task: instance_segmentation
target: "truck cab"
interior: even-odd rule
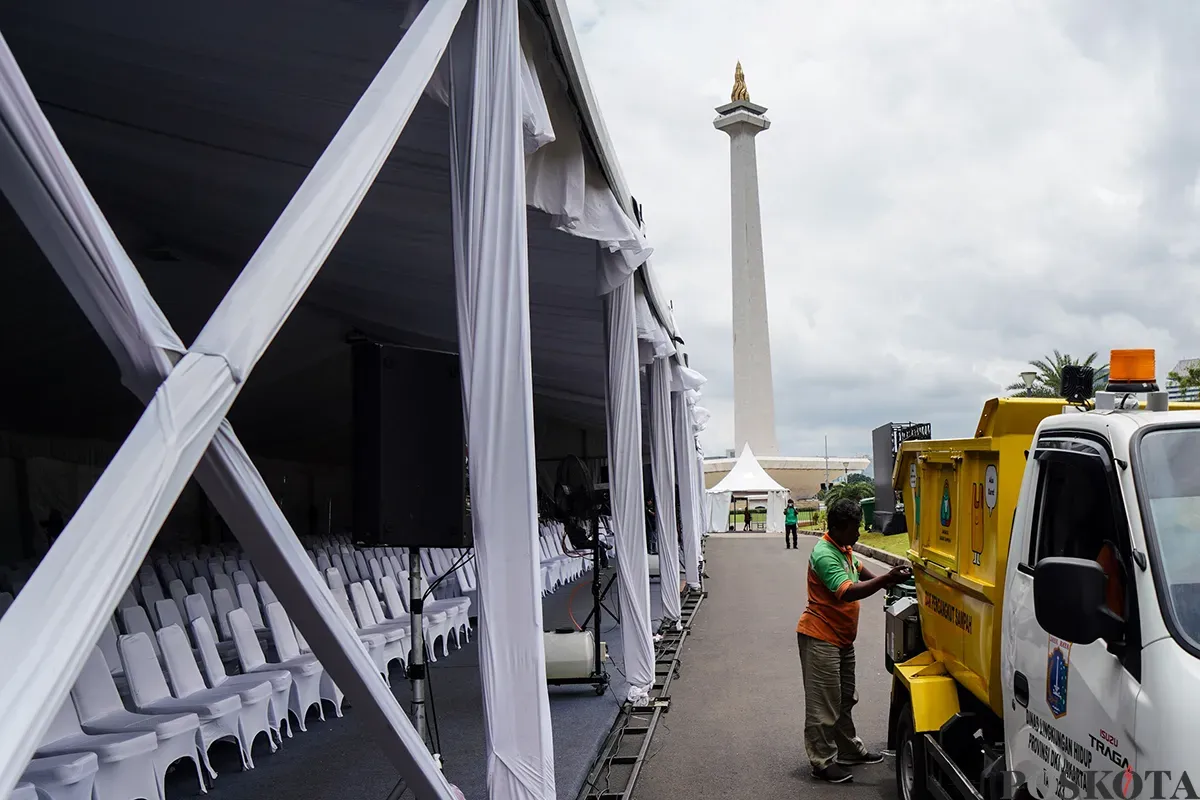
[[[1026,789],[1037,798],[1075,798],[1077,789],[1099,778],[1129,797],[1150,771],[1169,771],[1167,794],[1173,793],[1185,769],[1200,766],[1196,742],[1200,729],[1200,519],[1200,412],[1111,411],[1055,416],[1038,427],[1017,506],[1006,573],[1001,660],[1006,713],[1004,717],[1009,769],[1024,776]]]
[[[895,751],[897,789],[902,800],[1030,796],[1038,798],[1133,797],[1196,797],[1200,774],[1200,496],[1200,405],[1168,404],[1149,377],[1138,386],[1153,389],[1142,404],[1129,391],[1096,395],[1095,404],[1009,398],[989,401],[973,439],[905,443],[892,477],[905,502],[917,597],[887,607],[887,657],[894,663],[889,748]]]

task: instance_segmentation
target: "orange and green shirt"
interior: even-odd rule
[[[860,603],[841,599],[846,590],[857,581],[863,565],[850,547],[842,548],[825,534],[815,545],[809,561],[807,577],[808,604],[797,625],[797,632],[843,648],[854,643],[857,634]]]

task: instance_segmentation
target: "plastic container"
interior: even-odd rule
[[[915,578],[911,578],[903,583],[889,587],[886,591],[884,601],[884,608],[887,609],[898,600],[907,597],[916,599],[916,591]]]
[[[860,501],[860,505],[862,512],[863,523],[868,531],[872,528],[876,503],[876,497],[865,498]]]

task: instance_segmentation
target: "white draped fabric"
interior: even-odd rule
[[[612,513],[616,535],[621,623],[626,677],[629,684],[628,699],[636,703],[646,702],[654,679],[654,654],[649,607],[649,573],[644,514],[641,446],[642,442],[637,333],[635,317],[635,288],[632,280],[627,280],[605,296],[608,380],[606,390],[608,423],[607,428]]]
[[[713,532],[726,532],[729,528],[729,518],[732,492],[726,491],[716,492],[710,490],[707,494],[708,500],[708,531]]]
[[[673,394],[675,463],[678,471],[677,480],[679,489],[680,509],[683,531],[683,562],[685,578],[689,588],[700,588],[699,548],[702,532],[700,517],[695,506],[697,502],[695,472],[697,464],[694,438],[685,392],[678,391]]]
[[[784,511],[788,495],[788,491],[772,491],[768,493],[767,532],[784,532]]]
[[[487,776],[490,798],[506,800],[552,800],[556,797],[553,746],[544,652],[536,498],[525,183],[522,126],[522,54],[519,46],[518,0],[479,0],[475,26],[468,8],[452,47],[450,88],[453,198],[458,316],[480,607],[479,653],[488,755]],[[459,47],[469,53],[472,34],[474,60],[459,57]]]
[[[670,360],[665,358],[655,358],[647,368],[650,381],[651,462],[657,513],[660,584],[664,621],[673,621],[677,629],[681,627],[681,607],[679,577],[680,560],[675,495],[675,457],[673,439],[671,392],[672,378]]]
[[[420,797],[450,798],[452,792],[307,559],[262,480],[223,419],[246,379],[341,235],[402,130],[446,45],[463,6],[462,0],[434,0],[421,12],[188,351],[162,316],[50,129],[5,43],[0,39],[0,178],[5,193],[121,364],[124,378],[147,402],[146,411],[0,623],[0,706],[0,795],[6,797],[80,670],[118,598],[133,577],[161,525],[207,449],[207,464],[196,474],[335,677],[376,726],[381,745]]]

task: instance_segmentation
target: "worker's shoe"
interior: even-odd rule
[[[836,763],[832,763],[825,767],[813,769],[812,776],[816,779],[831,783],[842,783],[852,780],[853,776],[851,772],[843,767]]]
[[[877,752],[867,751],[861,754],[846,756],[839,755],[836,760],[836,764],[844,766],[852,766],[876,764],[883,762],[884,758],[882,754]]]

